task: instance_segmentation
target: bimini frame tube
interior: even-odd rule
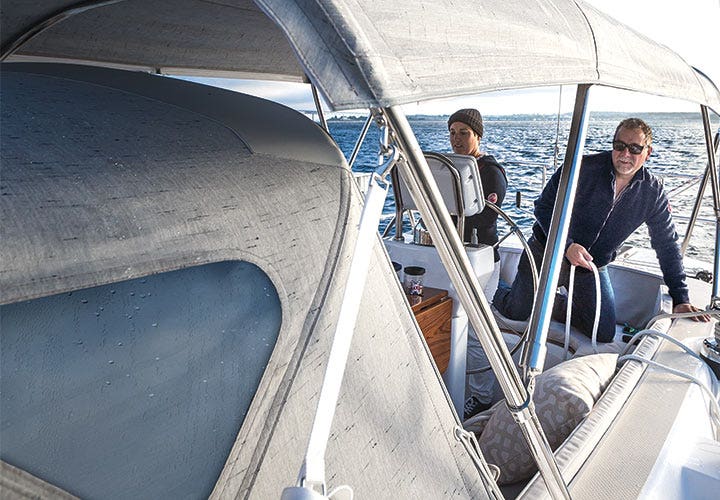
[[[539,277],[539,285],[529,323],[529,348],[523,351],[523,365],[528,371],[527,375],[531,378],[542,372],[545,360],[547,334],[551,319],[557,285],[565,251],[565,246],[574,200],[587,131],[588,119],[588,101],[590,85],[578,85],[568,144],[560,179]]]
[[[570,498],[556,462],[535,413],[534,406],[515,367],[486,299],[475,275],[458,234],[443,201],[425,158],[406,118],[399,107],[384,108],[388,122],[396,134],[395,139],[406,157],[397,163],[407,182],[407,186],[421,213],[443,264],[483,348],[504,393],[508,407],[518,424],[547,487],[553,498]]]
[[[349,167],[352,168],[357,157],[360,149],[366,137],[368,131],[373,121],[374,116],[370,113],[367,118],[359,135],[349,159],[348,162]]]
[[[700,183],[697,196],[695,202],[688,224],[685,236],[681,245],[681,253],[684,257],[688,246],[699,214],[702,201],[709,179],[715,176],[715,172],[711,170],[710,161],[708,161],[702,180]],[[720,143],[720,131],[715,136],[713,146],[714,151],[717,156],[718,147]],[[719,206],[715,201],[715,195],[714,198],[714,207]]]
[[[713,190],[713,205],[716,222],[716,238],[714,258],[712,296],[710,302],[710,306],[715,309],[720,308],[720,281],[719,277],[720,271],[720,189],[715,154],[715,150],[713,144],[711,125],[709,117],[708,107],[703,105],[701,109],[708,160],[707,170],[712,173],[711,180]]]
[[[315,85],[311,83],[311,91],[318,116],[318,119],[322,128],[329,134],[330,133],[327,122],[324,115],[322,104],[319,94]]]

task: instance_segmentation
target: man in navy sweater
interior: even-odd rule
[[[614,296],[606,266],[615,259],[619,247],[643,223],[647,224],[652,247],[656,252],[665,282],[673,301],[673,311],[677,313],[700,311],[690,303],[683,265],[669,203],[661,183],[644,165],[652,150],[652,130],[643,120],[630,118],[620,122],[615,132],[611,151],[585,156],[582,162],[566,246],[565,259],[558,285],[568,286],[569,263],[576,266],[572,315],[572,324],[586,335],[591,336],[595,314],[595,282],[590,263],[594,263],[600,272],[601,308],[597,338],[598,342],[612,342],[615,332],[615,311]],[[529,317],[533,304],[533,292],[528,255],[524,253],[518,266],[518,272],[511,288],[499,288],[492,302],[500,313],[511,319],[525,320]],[[543,255],[560,177],[559,169],[554,174],[535,203],[536,221],[528,244],[539,269]],[[555,300],[554,317],[564,322],[566,305],[561,300]],[[700,321],[709,321],[709,316],[702,315],[693,319]]]

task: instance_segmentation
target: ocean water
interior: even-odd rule
[[[481,145],[482,150],[495,156],[505,168],[509,182],[507,195],[502,207],[523,230],[528,235],[533,222],[533,203],[543,186],[543,168],[547,180],[557,166],[562,164],[569,132],[570,114],[561,115],[559,122],[557,115],[484,116],[485,132]],[[653,152],[645,165],[663,179],[670,200],[680,243],[686,234],[687,222],[700,186],[699,181],[707,165],[707,155],[700,113],[639,113],[632,115],[644,119],[653,129]],[[711,188],[708,184],[704,197],[701,212],[686,254],[712,264],[716,225],[711,220],[713,215]],[[416,116],[408,119],[424,151],[451,152],[445,116]],[[585,154],[609,150],[616,125],[626,114],[601,112],[590,114]],[[347,157],[351,155],[365,118],[329,120],[330,131]],[[379,131],[372,125],[353,165],[355,171],[365,172],[375,170]],[[628,243],[649,248],[649,237],[644,225],[628,239]],[[383,211],[382,230],[394,213],[394,199],[391,189]],[[518,192],[521,199],[520,207],[514,206]],[[713,133],[719,129],[716,119],[713,123]],[[502,234],[507,229],[501,226],[498,231]]]

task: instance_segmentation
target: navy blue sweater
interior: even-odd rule
[[[605,266],[616,258],[618,249],[629,236],[643,223],[647,224],[652,246],[658,258],[665,282],[675,305],[689,302],[688,288],[679,247],[677,242],[678,236],[673,223],[669,203],[660,180],[643,166],[636,174],[618,198],[614,200],[615,175],[610,151],[583,157],[569,231],[567,245],[573,242],[580,244],[593,256],[593,261],[597,267]],[[544,245],[546,241],[559,182],[561,169],[557,169],[535,203],[536,222],[533,227],[534,236]]]

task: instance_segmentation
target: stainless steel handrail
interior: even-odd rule
[[[365,139],[370,126],[373,121],[373,117],[372,113],[370,113],[363,126],[354,147],[349,159],[348,162],[349,167],[352,168],[356,159],[360,149]]]
[[[685,236],[681,245],[681,253],[684,257],[686,251],[699,214],[702,201],[710,176],[715,174],[711,169],[710,159],[708,161],[702,179],[690,217],[690,221],[686,230]],[[714,150],[717,154],[718,146],[720,143],[720,132],[715,135],[713,147]]]
[[[465,202],[462,189],[462,182],[460,173],[449,158],[440,153],[428,152],[424,152],[424,156],[427,158],[432,158],[438,160],[449,170],[453,177],[453,190],[455,201],[455,207],[457,219],[456,227],[461,239],[464,239],[464,232],[465,216],[464,212],[465,206]]]
[[[456,229],[461,236],[464,235],[464,226],[465,220],[464,209],[465,205],[463,193],[461,188],[462,184],[460,173],[449,158],[441,153],[429,152],[423,152],[424,157],[434,159],[442,163],[449,171],[453,178],[453,192],[455,204],[455,209],[457,217]],[[391,174],[395,199],[395,209],[396,213],[394,222],[396,229],[395,240],[403,240],[403,214],[410,209],[405,209],[405,204],[402,198],[402,194],[399,187],[401,182],[399,171],[396,167]]]
[[[708,107],[703,105],[701,111],[706,146],[708,158],[708,164],[707,169],[711,182],[713,197],[713,206],[716,219],[716,225],[714,256],[712,294],[710,299],[710,303],[713,308],[720,308],[720,202],[720,188],[718,180],[718,174],[713,145],[713,140],[709,115]]]

